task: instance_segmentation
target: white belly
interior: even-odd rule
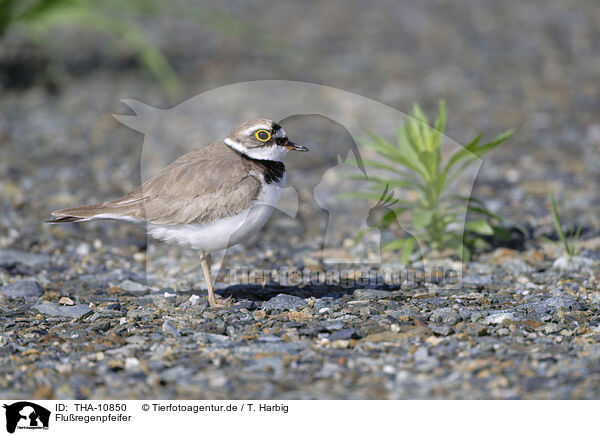
[[[260,230],[268,220],[281,195],[285,181],[285,175],[279,183],[264,184],[259,197],[253,206],[239,214],[206,224],[161,225],[153,224],[148,224],[148,233],[155,238],[169,243],[173,243],[208,252],[218,251],[235,245],[248,239]]]

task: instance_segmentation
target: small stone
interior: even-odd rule
[[[492,276],[490,275],[469,274],[469,275],[463,278],[463,283],[465,284],[482,285],[486,285],[491,283],[492,281]]]
[[[27,300],[35,300],[43,294],[43,290],[37,282],[33,280],[23,280],[18,282],[17,282],[0,287],[0,293],[4,295],[10,299],[23,298]]]
[[[440,308],[432,311],[430,319],[435,322],[450,325],[454,325],[458,323],[462,318],[460,314],[456,310],[449,308]]]
[[[130,280],[125,280],[118,284],[119,288],[125,291],[136,294],[146,293],[148,290],[147,286]]]
[[[402,336],[398,333],[388,331],[384,332],[371,334],[365,337],[360,340],[362,342],[371,342],[375,343],[384,342],[397,342],[401,340]]]
[[[231,340],[230,336],[223,335],[204,332],[196,332],[193,336],[198,342],[203,343],[221,343],[230,342]]]
[[[73,300],[68,297],[61,297],[59,301],[60,306],[61,305],[68,306],[72,306],[75,304]]]
[[[430,325],[429,327],[431,331],[437,335],[443,336],[447,336],[453,332],[452,328],[447,325],[440,326]]]
[[[489,324],[501,324],[506,320],[511,320],[511,321],[516,319],[516,314],[513,312],[497,312],[499,313],[494,313],[489,315],[484,319],[484,323]]]
[[[24,252],[15,250],[4,250],[0,249],[0,267],[8,269],[13,268],[18,265],[22,265],[35,270],[40,269],[48,265],[50,261],[50,259],[47,255]]]
[[[125,360],[125,369],[130,371],[138,369],[140,366],[140,362],[137,358],[133,357],[127,357]]]
[[[554,312],[560,309],[571,310],[585,310],[584,306],[572,297],[567,295],[562,295],[558,296],[552,297],[540,303],[539,311],[550,312]]]
[[[585,257],[579,256],[563,256],[555,260],[552,267],[554,270],[565,271],[581,271],[590,269],[594,265],[594,260]]]
[[[544,333],[546,334],[550,334],[558,332],[562,329],[560,325],[556,323],[549,323],[544,326]]]
[[[76,318],[91,312],[90,306],[83,304],[79,304],[71,306],[61,306],[55,303],[51,302],[44,302],[44,303],[33,306],[33,309],[37,310],[42,313],[51,316],[72,318]]]
[[[369,289],[356,289],[353,293],[352,297],[356,300],[367,299],[373,299],[388,298],[391,296],[389,291]]]
[[[90,254],[91,250],[91,249],[90,245],[84,242],[82,242],[76,247],[75,251],[78,256],[85,256]]]
[[[165,320],[163,323],[162,328],[163,333],[176,337],[180,337],[181,333],[169,320]]]
[[[331,341],[341,340],[345,340],[355,338],[356,340],[357,334],[356,329],[352,328],[348,328],[350,329],[346,329],[335,331],[329,335],[328,339]]]
[[[413,355],[415,360],[418,361],[426,360],[428,358],[429,354],[428,349],[424,346],[422,346],[417,349]]]
[[[189,299],[190,304],[193,306],[198,305],[200,301],[200,297],[197,295],[192,295]]]
[[[263,304],[262,308],[269,310],[292,310],[301,308],[306,306],[307,304],[305,300],[299,297],[287,294],[279,294]]]
[[[533,271],[532,267],[525,262],[519,259],[511,259],[504,262],[501,266],[506,270],[510,272],[515,276],[517,276]]]
[[[261,336],[256,339],[257,342],[262,342],[271,343],[278,342],[282,341],[282,338],[278,336]]]
[[[348,340],[336,340],[332,342],[331,343],[331,347],[337,349],[346,349],[350,347],[350,341]]]
[[[590,303],[591,306],[596,309],[600,309],[600,293],[598,294],[596,294],[592,299]]]

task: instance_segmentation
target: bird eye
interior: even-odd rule
[[[263,129],[256,131],[255,135],[258,140],[262,142],[266,142],[270,140],[271,138],[271,133],[268,131]]]

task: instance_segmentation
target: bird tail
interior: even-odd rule
[[[56,217],[45,221],[48,223],[63,223],[87,221],[104,212],[105,207],[104,203],[95,203],[97,204],[86,205],[54,211],[50,214]]]

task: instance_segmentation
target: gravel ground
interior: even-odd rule
[[[194,255],[148,243],[140,228],[108,222],[53,226],[42,224],[53,208],[114,198],[138,185],[143,136],[115,122],[109,113],[126,113],[119,99],[131,96],[163,108],[183,100],[166,98],[151,77],[133,66],[130,53],[111,61],[101,38],[76,29],[57,33],[50,45],[70,48],[54,54],[59,73],[24,83],[14,81],[15,74],[25,81],[27,68],[47,60],[23,57],[24,40],[11,34],[0,49],[3,82],[0,123],[0,398],[393,398],[600,398],[600,236],[598,190],[600,175],[600,101],[597,97],[600,13],[594,1],[502,2],[472,1],[457,7],[453,2],[349,4],[312,4],[310,23],[299,19],[305,7],[289,3],[284,12],[264,1],[222,6],[239,18],[254,16],[256,28],[269,28],[278,48],[266,48],[251,37],[240,39],[183,20],[155,23],[146,29],[162,46],[183,79],[185,98],[226,83],[267,78],[311,81],[353,91],[405,111],[417,100],[430,112],[438,98],[445,98],[449,109],[449,136],[464,144],[481,130],[490,136],[516,126],[515,137],[488,157],[479,173],[474,190],[489,206],[529,228],[531,235],[480,252],[464,267],[461,287],[423,281],[401,285],[312,285],[244,284],[224,273],[217,284],[221,295],[235,297],[230,310],[208,309],[206,293]],[[289,184],[298,190],[300,210],[295,221],[277,210],[259,237],[229,252],[226,264],[268,269],[282,267],[318,270],[325,268],[318,256],[325,212],[312,201],[313,180],[320,180],[328,166],[291,159]],[[556,243],[546,196],[554,189],[568,227],[583,226],[581,251],[577,264],[561,268],[561,249]],[[332,236],[351,252],[347,233],[338,228]],[[385,265],[394,266],[394,256],[384,256]],[[146,271],[150,258],[159,265]]]

